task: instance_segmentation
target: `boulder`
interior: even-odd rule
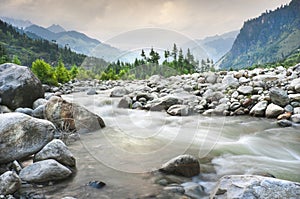
[[[240,199],[261,198],[265,199],[284,198],[295,198],[295,199],[300,197],[300,183],[283,180],[267,177],[251,175],[233,175],[229,176],[225,176],[220,179],[215,189],[209,198],[218,199],[231,198]]]
[[[33,109],[35,109],[41,105],[45,105],[48,101],[47,100],[43,98],[40,98],[36,100],[33,102]]]
[[[124,87],[114,87],[112,91],[111,92],[110,97],[123,97],[125,95],[129,94],[129,91]]]
[[[16,112],[25,114],[31,116],[33,115],[33,110],[30,108],[18,108],[14,111]]]
[[[36,118],[43,119],[45,118],[45,105],[41,105],[39,106],[33,110],[32,115],[32,116]]]
[[[98,94],[95,88],[90,88],[87,93],[87,95],[97,95]]]
[[[240,94],[247,95],[252,94],[253,90],[253,87],[251,86],[240,86],[237,90]]]
[[[38,161],[50,159],[54,159],[60,163],[67,166],[74,167],[75,167],[76,163],[75,157],[73,155],[62,141],[58,139],[54,139],[49,143],[40,151],[34,156],[34,161]]]
[[[31,71],[28,67],[18,65],[10,63],[0,65],[0,97],[2,100],[1,104],[5,105],[9,108],[14,110],[20,107],[27,107],[31,108],[33,103],[35,100],[44,96],[44,92],[40,81]]]
[[[157,100],[156,102],[151,104],[150,110],[153,111],[158,111],[167,110],[173,105],[181,104],[182,102],[182,100],[174,96],[169,95],[158,99]]]
[[[267,108],[265,113],[266,117],[271,118],[275,118],[277,117],[284,112],[284,109],[281,107],[275,104],[271,103],[272,104],[269,104]]]
[[[188,116],[189,114],[189,107],[186,105],[172,105],[167,111],[167,113],[173,116]]]
[[[7,113],[5,114],[0,114],[0,138],[1,136],[0,145],[0,164],[4,163],[8,163],[14,160],[17,160],[26,157],[35,153],[42,149],[43,147],[53,139],[56,129],[54,125],[50,122],[45,120],[37,119],[21,113]]]
[[[88,132],[94,131],[99,129],[105,127],[105,124],[101,117],[89,111],[85,108],[77,104],[68,102],[59,97],[54,96],[50,98],[45,107],[45,118],[50,121],[54,123],[59,129],[69,131]]]
[[[177,175],[187,177],[192,177],[199,174],[200,170],[200,165],[197,159],[194,157],[190,155],[181,155],[179,156],[174,158],[162,165],[162,166],[159,170],[164,173]]]
[[[65,179],[71,175],[72,174],[71,170],[59,163],[55,160],[51,159],[47,160],[36,162],[28,166],[21,170],[20,175],[19,175],[22,180],[25,181],[32,183],[39,183],[51,181],[56,181],[60,180]]]
[[[276,87],[274,87],[270,89],[269,93],[272,103],[274,103],[275,104],[283,107],[287,105],[290,101],[289,97],[287,93],[287,91],[281,89]]]
[[[222,85],[226,88],[230,87],[231,88],[236,88],[240,85],[239,84],[238,78],[237,80],[233,75],[234,74],[228,74],[223,78],[222,83]]]
[[[292,101],[296,101],[300,102],[300,94],[290,94],[289,97],[291,100]]]
[[[291,120],[296,123],[300,123],[300,114],[295,114],[291,116]]]
[[[260,117],[265,115],[265,111],[267,107],[268,103],[267,101],[260,101],[262,102],[258,102],[250,111],[250,115],[251,115],[255,116]]]
[[[19,177],[16,173],[11,171],[8,171],[6,172],[0,176],[0,195],[7,195],[15,193],[21,186],[21,181]]]
[[[121,100],[119,101],[118,106],[120,108],[130,108],[132,105],[132,99],[128,96],[123,96]]]

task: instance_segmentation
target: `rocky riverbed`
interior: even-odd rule
[[[94,159],[111,168],[129,173],[146,173],[146,177],[126,176],[124,181],[120,180],[120,184],[124,184],[131,179],[143,184],[143,179],[148,179],[144,186],[153,187],[144,191],[137,191],[137,195],[125,191],[129,197],[137,197],[179,198],[183,196],[193,198],[209,197],[214,198],[246,198],[252,196],[263,198],[295,198],[300,197],[300,184],[294,181],[300,181],[299,173],[293,174],[293,168],[300,165],[297,143],[300,121],[300,64],[288,69],[281,67],[273,69],[256,69],[252,71],[245,70],[185,75],[166,78],[156,75],[146,80],[124,81],[73,81],[59,87],[50,87],[42,84],[24,67],[11,64],[0,65],[0,94],[1,102],[0,127],[1,147],[0,162],[0,192],[8,198],[29,197],[46,197],[40,189],[46,189],[47,196],[57,198],[59,195],[50,194],[55,186],[60,187],[60,184],[68,184],[75,179],[83,186],[79,189],[70,186],[75,190],[82,191],[82,187],[97,187],[104,190],[103,196],[112,197],[120,197],[120,195],[105,192],[105,182],[82,182],[77,178],[84,174],[82,165],[90,166],[80,161],[80,167],[76,169],[77,157],[72,153],[81,154],[77,151],[78,143],[82,143]],[[232,153],[225,143],[230,146],[230,139],[240,141],[239,136],[250,133],[238,124],[238,130],[230,128],[230,121],[234,121],[244,115],[272,118],[262,122],[269,123],[273,130],[279,128],[293,136],[294,140],[288,140],[289,146],[282,146],[281,142],[274,140],[280,148],[285,149],[292,168],[285,174],[283,164],[275,165],[279,172],[262,168],[258,169],[248,175],[235,176],[231,174],[246,174],[246,169],[221,172],[217,169],[219,164],[223,170],[234,168],[222,165],[223,158],[229,164],[235,158],[245,159],[260,158],[259,154],[270,158],[267,154],[276,147],[266,145],[265,149],[256,148],[265,146],[257,143],[265,143],[265,137],[248,137],[245,146],[234,152],[240,156],[225,156]],[[99,196],[97,190],[88,190],[87,195],[66,191],[68,196],[81,198]],[[143,154],[156,154],[147,156],[152,160],[121,154],[125,148],[125,152]],[[243,120],[249,120],[248,128],[257,129],[250,123],[259,124],[244,116]],[[202,142],[202,151],[195,150],[197,140]],[[114,147],[108,148],[115,143],[121,150],[114,151]],[[162,153],[157,153],[157,147],[167,149]],[[101,142],[104,138],[110,138],[111,143]],[[274,176],[291,181],[275,179]],[[203,129],[208,129],[209,134],[205,134]],[[221,135],[225,125],[225,136]],[[239,133],[231,136],[230,131]],[[247,153],[255,156],[244,157]],[[58,188],[62,199],[62,189]],[[238,143],[233,142],[232,149]],[[121,176],[109,176],[114,179]],[[127,140],[126,135],[132,138]],[[257,133],[257,130],[249,132]],[[119,169],[117,165],[123,165]],[[96,167],[95,163],[90,164]],[[236,184],[240,189],[236,189]]]

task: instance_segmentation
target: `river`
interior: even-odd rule
[[[109,98],[109,91],[104,91],[97,95],[89,96],[84,93],[75,93],[63,96],[66,100],[78,103],[101,116],[105,122],[107,127],[97,132],[80,135],[80,140],[72,143],[68,146],[77,159],[77,173],[72,179],[44,189],[45,195],[50,198],[61,198],[65,196],[72,196],[78,198],[137,198],[157,194],[164,188],[153,183],[153,177],[148,173],[157,169],[165,162],[178,155],[186,153],[199,157],[201,164],[201,174],[192,180],[203,185],[207,192],[211,191],[216,181],[222,176],[228,174],[244,174],[267,173],[276,176],[277,178],[300,182],[299,170],[300,166],[300,130],[295,128],[279,128],[274,120],[244,116],[240,117],[231,117],[203,116],[197,115],[185,117],[175,117],[162,112],[153,112],[141,110],[121,109],[117,108],[118,98]],[[108,184],[103,188],[99,190],[85,185],[90,181],[100,180]]]

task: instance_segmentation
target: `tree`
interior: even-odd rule
[[[39,78],[42,83],[52,85],[56,85],[58,84],[57,79],[55,75],[55,72],[51,66],[43,60],[39,59],[38,59],[32,63],[32,65],[31,69],[34,74]]]
[[[71,79],[77,78],[75,77],[78,75],[79,71],[78,67],[75,65],[73,65],[69,72],[70,76]]]
[[[13,58],[12,63],[19,65],[21,65],[21,61],[19,60],[18,56],[14,55]]]
[[[7,53],[5,48],[0,44],[0,64],[1,64],[5,63],[9,61]]]
[[[172,53],[172,55],[174,59],[174,61],[177,61],[177,55],[178,49],[175,43],[174,42]]]
[[[60,58],[58,64],[55,69],[55,74],[57,78],[57,81],[60,83],[65,83],[69,81],[70,81],[71,78],[70,77],[69,72],[65,67],[61,59]]]

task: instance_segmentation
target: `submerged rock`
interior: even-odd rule
[[[170,174],[178,175],[186,177],[191,177],[199,174],[200,170],[200,165],[198,160],[194,157],[190,155],[181,155],[172,159],[166,163],[162,165],[162,167],[158,170],[165,173]]]
[[[19,177],[16,173],[11,171],[8,171],[6,172],[0,176],[0,194],[7,195],[15,193],[21,186],[21,181]]]
[[[45,120],[37,119],[21,113],[8,113],[4,114],[0,114],[0,138],[1,136],[0,145],[0,163],[6,163],[26,157],[35,153],[42,149],[45,145],[53,139],[56,129],[54,125],[50,122]]]
[[[167,111],[167,113],[173,116],[188,116],[189,114],[189,107],[186,105],[174,105],[170,107]]]
[[[100,181],[90,181],[87,185],[94,188],[99,189],[103,188],[106,184],[104,182]]]
[[[89,111],[85,108],[77,104],[68,102],[59,97],[54,96],[49,99],[46,105],[45,110],[45,118],[50,121],[54,123],[59,129],[69,131],[88,132],[94,131],[99,129],[105,127],[105,124],[101,117]]]
[[[33,103],[35,100],[44,96],[44,92],[40,81],[31,71],[28,67],[18,65],[10,63],[0,65],[0,92],[1,104],[5,105],[9,108],[13,110],[20,107],[27,107],[31,108]]]
[[[225,176],[220,179],[215,190],[211,195],[211,198],[215,199],[232,198],[238,199],[261,198],[265,199],[284,198],[295,198],[295,199],[300,197],[300,183],[283,180],[267,177],[258,176],[252,175],[234,175],[230,176]]]
[[[51,159],[47,160],[36,162],[28,166],[21,170],[20,174],[20,178],[24,181],[26,181],[32,183],[39,183],[51,181],[55,181],[65,179],[71,175],[73,173],[68,168],[59,163],[55,160]]]

